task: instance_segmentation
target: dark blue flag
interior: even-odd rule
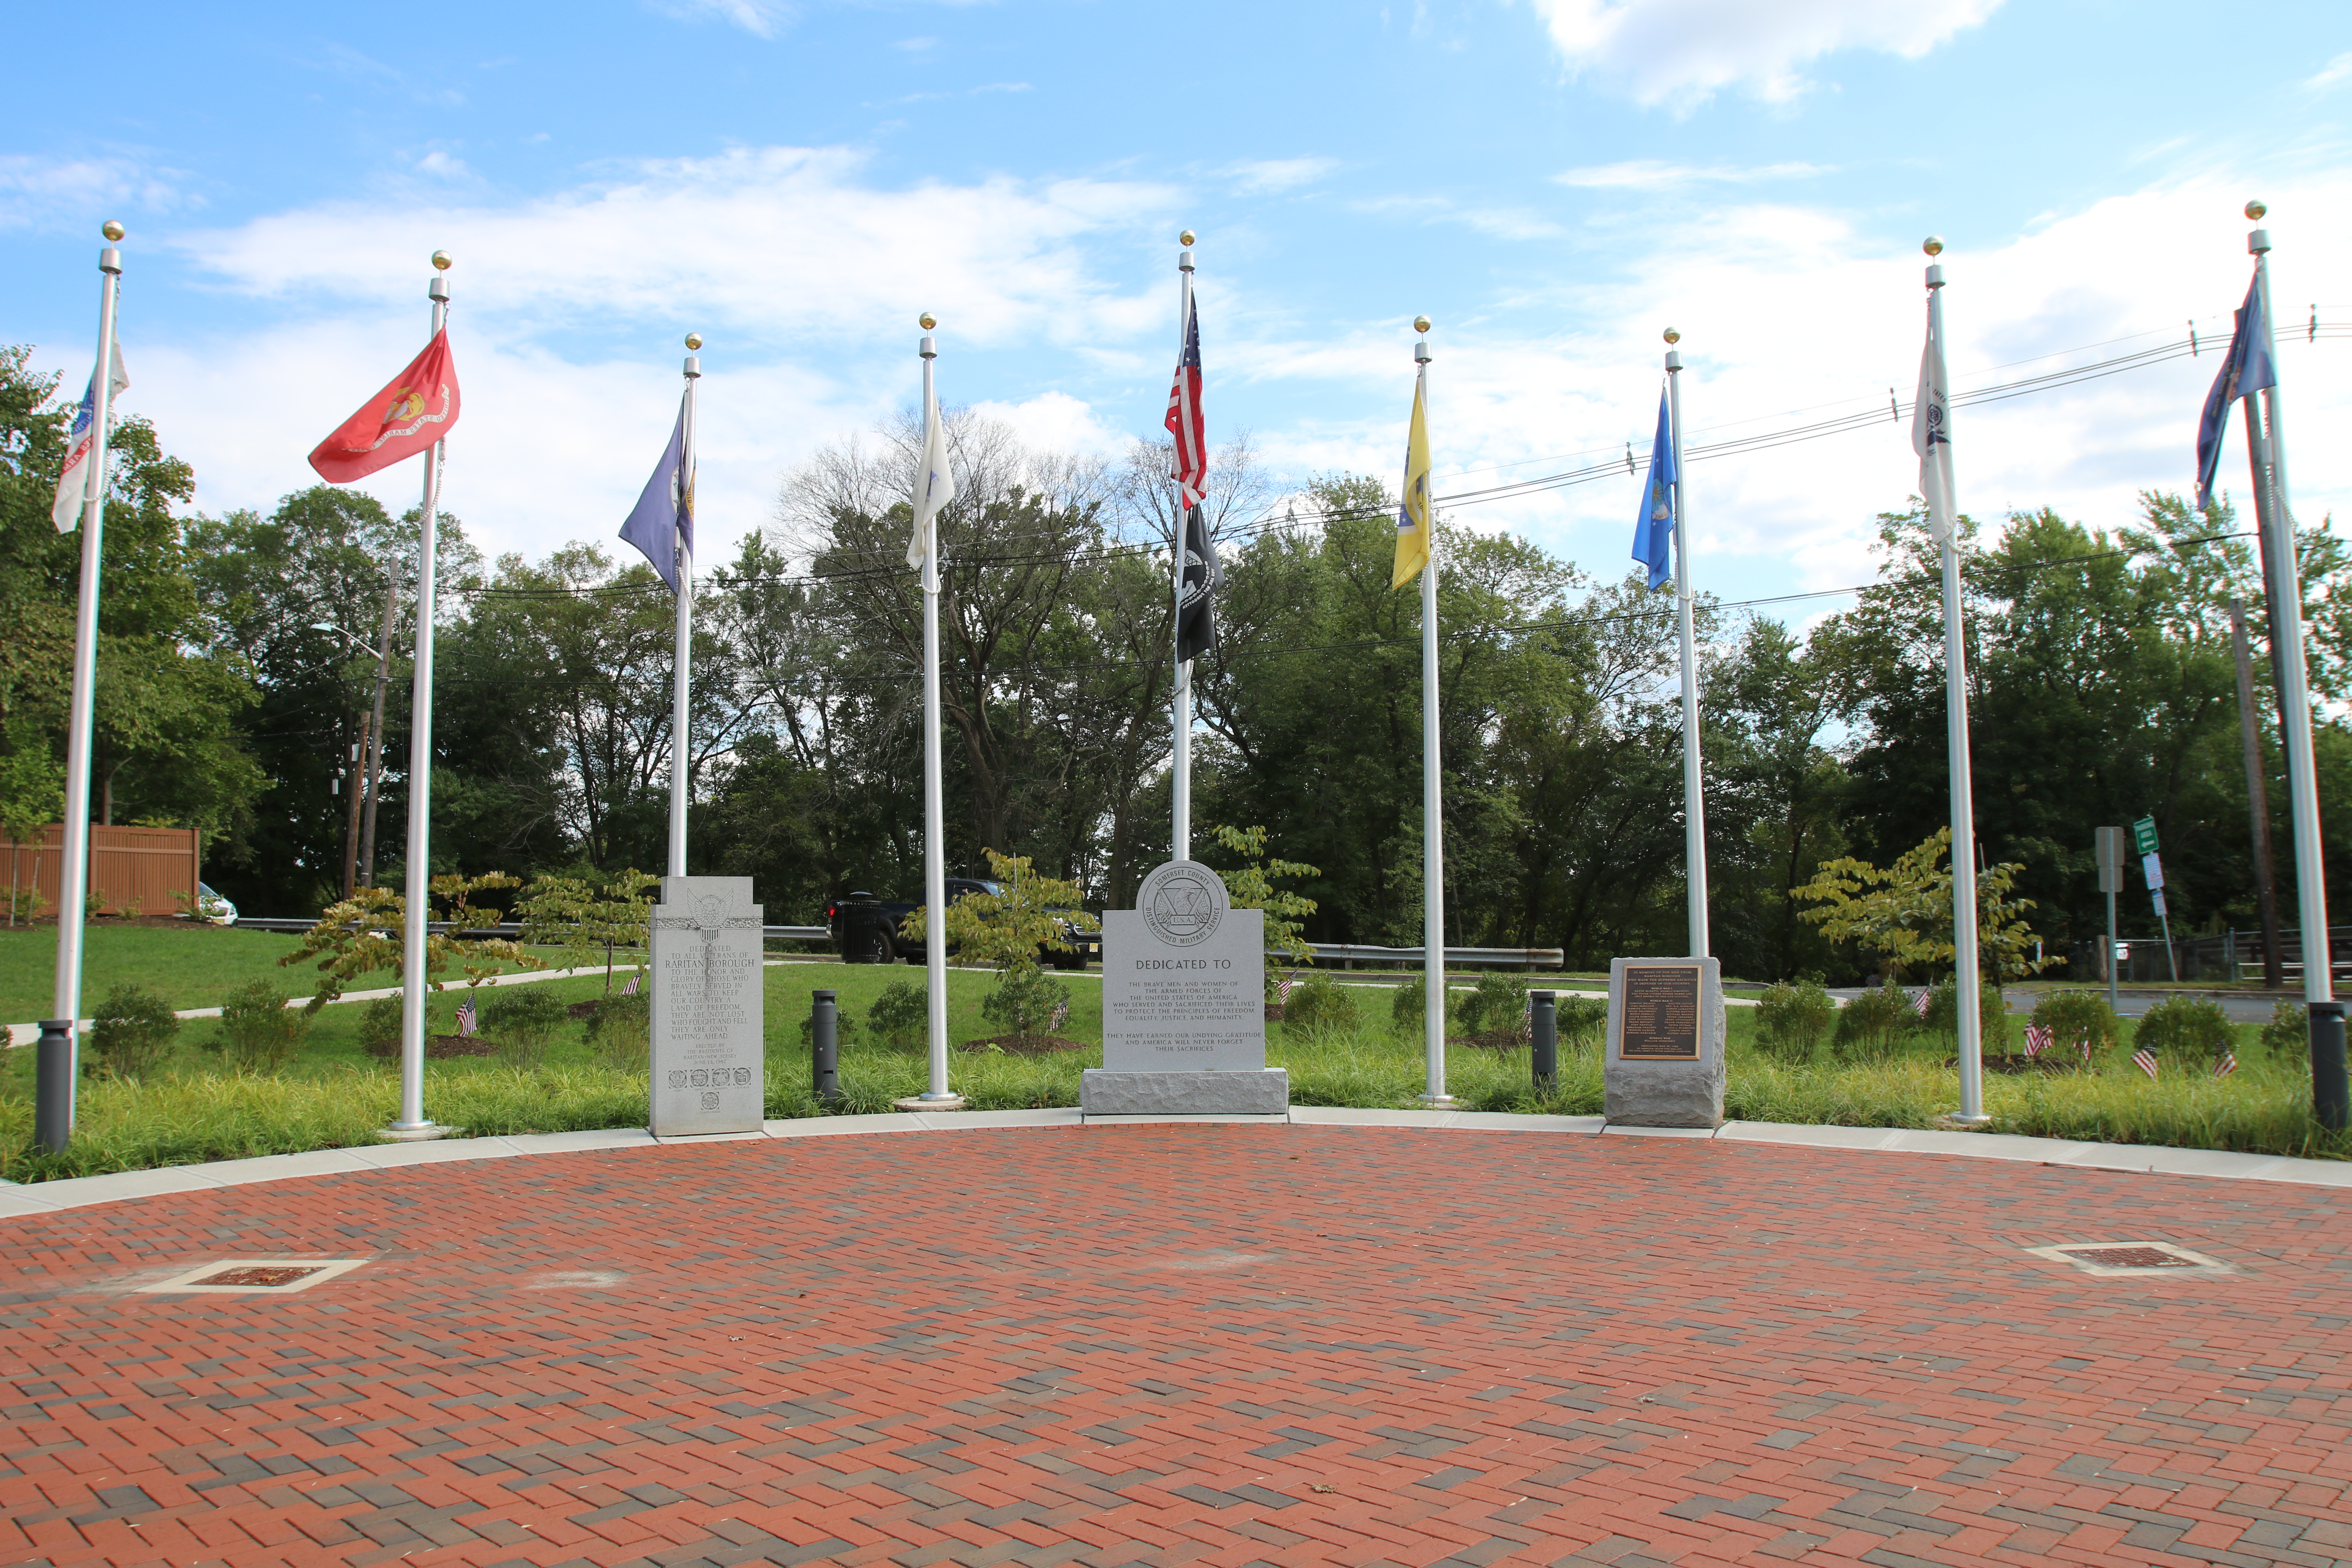
[[[682,405],[678,421],[660,462],[620,531],[620,537],[639,550],[675,593],[678,589],[677,553],[681,542],[690,556],[693,547],[692,506],[693,476],[685,469],[685,416]]]
[[[2258,274],[2243,304],[2235,313],[2235,326],[2226,359],[2207,397],[2200,418],[2198,443],[2198,474],[2196,509],[2206,510],[2219,466],[2228,416],[2238,399],[2276,384],[2269,350],[2271,333],[2263,311]]]
[[[1670,554],[1675,523],[1674,489],[1677,478],[1675,465],[1667,401],[1662,393],[1657,427],[1631,557],[1648,567],[1648,587],[1655,591],[1671,576]]]

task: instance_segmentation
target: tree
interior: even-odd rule
[[[961,965],[994,967],[1007,973],[1037,972],[1040,951],[1071,952],[1065,927],[1080,931],[1098,931],[1099,922],[1082,909],[1083,893],[1073,882],[1038,873],[1029,858],[1004,855],[990,847],[983,850],[996,886],[993,892],[970,892],[949,904],[943,924],[954,962]],[[902,923],[902,933],[913,943],[928,942],[929,910],[919,907]]]
[[[1953,935],[1953,873],[1948,862],[1949,831],[1941,829],[1883,869],[1851,856],[1828,862],[1793,897],[1814,905],[1799,917],[1820,926],[1830,941],[1848,942],[1884,957],[1889,973],[1950,963],[1958,953]],[[2026,955],[2039,944],[2023,917],[2033,902],[2010,896],[2021,865],[2003,863],[1985,868],[1977,879],[1979,963],[1998,985],[2005,979],[2028,977],[2048,963]]]
[[[293,966],[314,959],[322,978],[304,1011],[313,1015],[340,997],[351,981],[362,975],[387,970],[404,978],[406,904],[403,896],[383,888],[364,888],[330,907],[293,950],[278,959],[280,966]],[[460,940],[457,932],[467,928],[475,895],[520,886],[520,879],[492,871],[472,878],[447,876],[432,879],[428,896],[446,905],[445,920],[453,929],[438,931],[428,930],[425,940],[426,984],[437,992],[444,984],[436,978],[456,959],[472,986],[499,972],[496,964],[465,962],[469,957],[502,960],[530,970],[546,968],[546,960],[503,938]]]
[[[1320,877],[1317,867],[1265,856],[1267,832],[1262,826],[1244,828],[1218,825],[1211,832],[1224,850],[1242,858],[1239,868],[1220,872],[1233,908],[1263,910],[1266,944],[1287,953],[1296,963],[1311,964],[1314,952],[1303,937],[1304,919],[1317,911],[1317,902],[1287,889],[1276,888],[1276,880]]]

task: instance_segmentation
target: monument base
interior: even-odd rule
[[[1287,1070],[1279,1068],[1222,1071],[1124,1071],[1093,1068],[1082,1072],[1081,1108],[1086,1115],[1280,1115],[1288,1111]]]
[[[1724,1121],[1726,1018],[1717,959],[1623,958],[1612,960],[1609,1021],[1604,1069],[1604,1116],[1608,1124],[1663,1128],[1713,1129]]]

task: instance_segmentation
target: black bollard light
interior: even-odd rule
[[[1549,1093],[1557,1088],[1558,1075],[1557,992],[1539,990],[1529,992],[1532,1071],[1534,1087],[1538,1093]]]
[[[836,994],[834,990],[814,989],[811,1022],[813,1090],[820,1105],[830,1107],[840,1102],[838,1059],[838,1013]]]
[[[36,1141],[50,1152],[63,1152],[70,1138],[74,1108],[74,1029],[70,1020],[48,1020],[41,1022],[37,1058]]]
[[[2346,1004],[2333,1001],[2308,1005],[2308,1037],[2313,1080],[2315,1114],[2322,1126],[2332,1131],[2344,1131],[2352,1114],[2352,1083],[2347,1081]]]

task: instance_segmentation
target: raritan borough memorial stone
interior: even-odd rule
[[[1196,862],[1178,859],[1160,866],[1143,880],[1134,910],[1106,910],[1103,916],[1104,1067],[1082,1074],[1081,1106],[1087,1115],[1281,1115],[1288,1110],[1286,1070],[1265,1066],[1264,911],[1233,909],[1220,874]]]
[[[1713,1128],[1722,1124],[1726,1084],[1725,1016],[1717,960],[1710,958],[1619,958],[1612,962],[1604,1082],[1604,1112],[1607,1122],[1634,1126]]]
[[[763,910],[753,901],[751,878],[664,877],[660,902],[651,910],[651,1132],[657,1137],[759,1131],[763,1116]]]

